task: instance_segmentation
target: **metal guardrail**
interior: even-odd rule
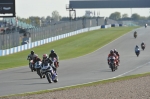
[[[82,29],[96,26],[105,25],[105,19],[103,18],[87,19],[85,17],[85,19],[73,21],[64,22],[62,23],[58,23],[51,25],[47,27],[35,28],[28,30],[28,31],[25,35],[18,32],[6,33],[0,34],[0,50],[10,49],[11,48],[19,46],[24,43],[21,42],[27,41],[31,43],[31,42],[35,42],[36,41],[41,40],[52,37],[63,34],[78,30]],[[110,19],[107,19],[108,23],[107,21],[108,24],[114,24],[118,22]],[[29,40],[28,38],[30,37],[31,39]]]
[[[93,30],[99,29],[102,27],[100,26],[94,26],[96,27],[91,27],[77,30],[72,32],[62,34],[48,38],[41,40],[36,41],[34,42],[19,46],[8,49],[2,50],[0,50],[0,56],[3,56],[19,52],[25,50],[35,47],[48,43],[58,40],[64,38],[75,35],[81,33]],[[103,25],[104,27],[102,28],[109,28],[112,26],[110,25]],[[117,26],[118,28],[118,25]]]

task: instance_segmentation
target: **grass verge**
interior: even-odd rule
[[[108,43],[134,29],[139,27],[117,27],[115,28],[103,29],[91,31],[89,32],[83,33],[73,36],[63,39],[46,44],[27,50],[13,54],[5,56],[1,56],[0,59],[0,70],[17,67],[22,66],[24,66],[28,64],[27,57],[31,50],[34,50],[41,58],[43,54],[47,53],[47,54],[49,53],[51,49],[53,49],[58,53],[59,57],[60,60],[69,59],[69,58],[73,58],[87,54],[94,51]]]
[[[133,79],[137,79],[141,77],[143,77],[150,76],[150,72],[147,73],[139,74],[127,76],[115,78],[116,79],[110,79],[101,81],[97,81],[85,84],[82,84],[71,86],[60,88],[45,90],[35,92],[31,92],[19,94],[17,94],[5,96],[0,97],[1,98],[18,97],[25,96],[29,95],[28,96],[30,95],[43,94],[51,92],[60,91],[64,90],[68,90],[72,89],[85,87],[94,86],[101,84],[106,84],[115,82],[128,80]]]

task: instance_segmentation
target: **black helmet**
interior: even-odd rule
[[[110,50],[110,54],[113,54],[115,52],[112,50]]]
[[[54,53],[54,50],[51,50],[51,53]]]
[[[31,51],[31,55],[34,55],[34,51]]]

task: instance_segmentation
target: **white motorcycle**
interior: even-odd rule
[[[56,82],[58,82],[57,74],[56,73],[53,69],[51,65],[50,67],[49,63],[47,66],[43,66],[41,69],[42,75],[46,75],[46,77],[49,83]]]

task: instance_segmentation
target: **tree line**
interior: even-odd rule
[[[122,14],[122,16],[120,12],[113,12],[115,13],[111,13],[109,17],[110,19],[117,20],[127,20],[125,19],[129,20],[127,19],[138,20],[150,20],[150,16],[148,17],[138,15],[140,14],[134,13],[132,14],[130,18],[128,15],[129,14]]]
[[[18,16],[17,19],[20,21],[24,22],[28,24],[31,24],[38,27],[39,26],[45,26],[50,24],[54,24],[56,22],[62,20],[60,19],[67,20],[70,18],[68,17],[61,17],[61,16],[58,11],[57,12],[56,10],[52,12],[51,15],[52,16],[43,17],[35,16],[31,16],[28,18],[22,18]],[[117,20],[132,20],[130,19],[135,20],[150,20],[150,15],[149,17],[141,16],[140,15],[136,13],[132,14],[131,18],[130,16],[129,18],[128,14],[123,14],[122,16],[120,12],[113,12],[115,13],[111,13],[109,17],[110,19]],[[83,18],[84,16],[83,17],[79,17],[79,18]]]
[[[17,17],[18,20],[22,22],[24,22],[28,24],[31,24],[35,26],[43,26],[45,24],[49,24],[54,21],[57,22],[55,21],[60,21],[61,17],[58,11],[57,12],[56,10],[52,12],[51,16],[43,17],[35,16],[31,16],[28,18],[22,18],[18,16]]]

